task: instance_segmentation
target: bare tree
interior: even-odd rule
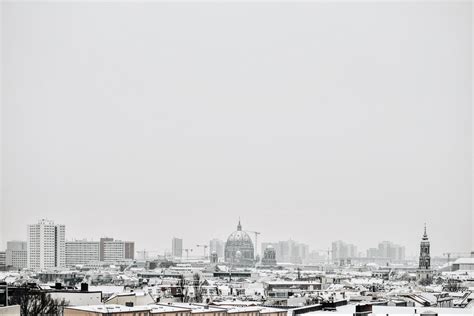
[[[50,294],[40,290],[32,288],[27,285],[21,286],[21,288],[14,292],[12,294],[9,298],[9,305],[20,305],[20,311],[21,315],[58,315],[58,316],[62,315],[64,307],[69,304],[64,299],[60,300],[51,298]]]

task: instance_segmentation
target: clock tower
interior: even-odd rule
[[[417,278],[419,282],[426,285],[431,283],[432,279],[432,271],[430,268],[431,264],[430,251],[430,244],[426,230],[426,223],[424,227],[424,233],[420,245],[419,268],[417,272]]]

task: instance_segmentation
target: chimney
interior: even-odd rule
[[[372,313],[372,305],[370,304],[366,304],[364,305],[356,305],[355,308],[355,312],[353,315],[353,316],[357,316],[368,315]]]
[[[88,292],[88,283],[81,283],[81,292]]]
[[[58,289],[62,289],[62,285],[61,282],[56,282],[55,285],[55,287],[53,288]]]

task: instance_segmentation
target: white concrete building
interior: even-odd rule
[[[134,242],[123,241],[117,240],[104,240],[103,243],[103,249],[101,250],[103,253],[103,261],[108,262],[118,262],[131,259],[134,260]]]
[[[52,299],[55,299],[60,301],[64,299],[64,300],[68,302],[68,306],[81,306],[96,305],[101,304],[102,300],[102,291],[73,291],[65,290],[63,291],[52,291],[48,293]]]
[[[6,267],[6,253],[4,251],[0,251],[0,271],[4,270]]]
[[[70,267],[71,266],[90,263],[91,262],[96,262],[100,260],[100,241],[74,240],[76,241],[66,241],[66,266]]]
[[[27,242],[23,241],[7,241],[6,258],[6,263],[7,267],[12,267],[18,269],[22,269],[27,267]]]
[[[460,271],[458,270],[465,271],[474,271],[474,257],[470,258],[458,258],[452,265],[452,270],[455,271]]]
[[[36,224],[28,225],[27,262],[28,268],[35,269],[44,269],[60,267],[65,267],[65,225],[56,225],[53,221],[42,219]]]

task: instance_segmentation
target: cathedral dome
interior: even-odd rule
[[[234,265],[238,265],[245,266],[253,265],[254,261],[254,248],[253,243],[249,235],[244,231],[242,231],[242,227],[239,221],[236,231],[229,235],[225,247],[225,261]]]

